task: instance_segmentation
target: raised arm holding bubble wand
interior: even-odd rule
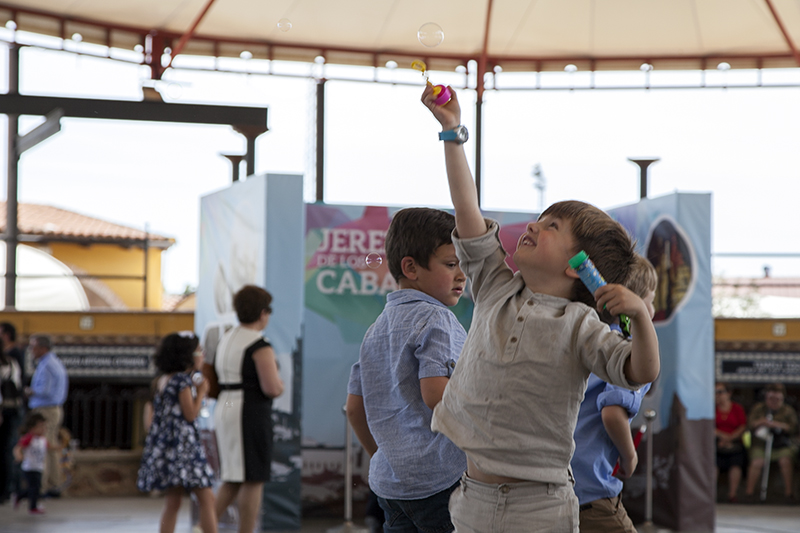
[[[475,304],[471,329],[440,403],[435,407],[430,428],[445,435],[467,454],[467,472],[449,502],[452,519],[458,533],[480,533],[501,527],[506,531],[548,532],[563,531],[578,532],[578,501],[572,489],[573,479],[569,467],[578,412],[590,371],[603,380],[629,390],[656,379],[659,369],[658,344],[644,301],[623,286],[634,260],[634,245],[623,227],[598,208],[579,201],[559,202],[548,207],[535,222],[529,223],[519,239],[512,258],[520,270],[513,272],[505,262],[506,254],[498,238],[499,224],[481,214],[476,188],[462,144],[467,140],[456,93],[451,89],[451,100],[439,106],[433,86],[427,85],[420,99],[440,123],[449,188],[455,210],[456,228],[452,239],[461,267],[469,279]],[[590,294],[568,262],[580,249],[589,253],[609,283]],[[597,315],[605,306],[611,314],[627,314],[631,320],[632,339],[626,339],[611,330]],[[502,517],[495,511],[502,505]]]

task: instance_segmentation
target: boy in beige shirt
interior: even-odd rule
[[[560,202],[548,208],[520,237],[513,257],[520,270],[514,274],[504,261],[506,255],[498,238],[499,224],[482,216],[474,183],[462,145],[464,138],[457,95],[443,106],[436,106],[430,85],[423,91],[422,100],[442,126],[447,174],[457,221],[453,239],[462,269],[471,281],[475,307],[472,324],[458,364],[433,415],[432,428],[446,435],[467,454],[468,470],[450,501],[451,517],[457,532],[578,531],[578,504],[569,467],[578,410],[590,371],[612,384],[633,389],[656,379],[660,366],[656,333],[643,300],[623,286],[634,260],[633,244],[624,229],[601,210],[579,201]],[[567,261],[582,249],[587,252],[608,283],[591,295]],[[605,308],[613,315],[626,314],[631,318],[632,340],[621,339],[597,315]]]

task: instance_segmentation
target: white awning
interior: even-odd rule
[[[71,269],[53,257],[40,250],[24,245],[17,245],[17,258],[16,309],[22,311],[77,311],[90,309],[86,294],[79,281],[73,274]],[[0,240],[0,271],[4,276],[6,261],[6,243]],[[5,301],[5,283],[0,281],[0,301]]]
[[[149,34],[186,54],[238,57],[245,49],[255,58],[308,61],[321,54],[331,63],[383,66],[386,61],[417,57],[427,60],[431,69],[447,70],[470,59],[485,59],[489,70],[497,64],[507,71],[563,70],[566,63],[574,63],[582,70],[638,69],[645,61],[660,70],[714,68],[721,60],[736,68],[800,67],[800,3],[795,0],[675,0],[665,1],[619,0],[299,0],[84,0],[72,3],[61,0],[0,0],[0,24],[13,19],[18,29],[68,39],[77,32],[83,41],[131,50]],[[444,42],[428,47],[418,39],[418,31],[427,22],[440,26]],[[182,36],[189,37],[183,48],[180,43]]]

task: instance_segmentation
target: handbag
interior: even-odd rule
[[[208,397],[215,399],[217,399],[219,395],[220,389],[219,385],[218,378],[214,365],[207,363],[203,363],[202,369],[202,373],[204,377],[209,383],[209,388]]]

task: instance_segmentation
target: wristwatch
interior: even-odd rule
[[[459,125],[451,130],[444,131],[439,133],[439,140],[451,142],[454,142],[458,144],[463,144],[468,140],[469,136],[467,128],[463,125]]]

